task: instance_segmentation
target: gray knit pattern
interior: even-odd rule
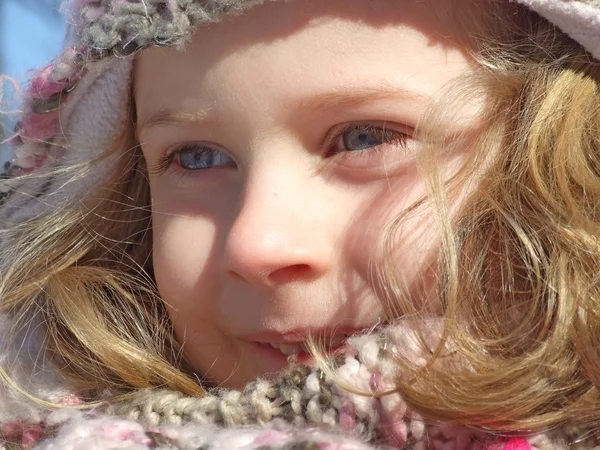
[[[106,411],[109,415],[140,423],[147,427],[176,427],[198,425],[232,429],[251,426],[265,426],[275,424],[293,427],[298,430],[313,429],[348,437],[381,448],[395,447],[418,448],[433,439],[445,443],[456,439],[456,434],[447,439],[436,425],[427,426],[418,414],[407,412],[406,406],[397,393],[382,397],[395,398],[393,414],[397,423],[391,424],[377,395],[373,392],[359,395],[348,392],[318,368],[301,365],[291,367],[274,381],[260,379],[249,384],[242,390],[216,389],[201,397],[191,397],[171,390],[138,390],[131,399],[111,405]],[[364,368],[360,355],[335,358],[331,363],[332,372],[346,369],[350,366]],[[470,443],[491,441],[496,437],[465,428],[461,431],[463,440]],[[385,430],[386,422],[390,429],[399,427],[406,432],[396,438],[393,433]],[[390,358],[380,346],[378,361],[383,362]],[[363,370],[362,375],[367,374],[369,379],[380,373]],[[361,376],[357,374],[356,379],[360,381],[353,388],[367,390],[360,383]],[[299,447],[297,449],[320,449],[313,441],[313,446]],[[373,345],[367,347],[360,353],[373,353]],[[370,336],[368,340],[380,344],[384,341]]]
[[[204,1],[192,0],[137,0],[122,2],[111,0],[102,0],[91,2],[82,8],[76,21],[80,26],[78,31],[79,45],[89,48],[97,59],[102,58],[110,51],[119,56],[127,56],[149,45],[157,45],[180,46],[191,35],[191,31],[198,25],[216,22],[226,14],[238,14],[250,7],[264,2],[264,0],[208,0]]]
[[[319,430],[347,437],[377,448],[432,449],[442,448],[468,450],[502,448],[505,437],[471,427],[447,425],[424,421],[420,415],[409,410],[400,395],[394,391],[390,377],[395,371],[394,354],[399,351],[412,353],[406,336],[394,342],[389,333],[359,337],[350,344],[356,349],[331,361],[331,374],[353,373],[350,386],[342,386],[318,368],[301,365],[291,367],[275,380],[258,380],[249,384],[242,390],[217,389],[202,397],[189,397],[177,392],[165,390],[144,390],[136,392],[132,399],[108,407],[108,414],[151,427],[216,426],[221,429],[238,429],[250,426],[292,426],[294,430]],[[530,436],[528,445],[533,449],[547,450],[559,448],[585,450],[598,449],[598,443],[590,430],[568,425],[548,432]],[[321,448],[316,442],[304,439],[302,444],[296,441],[297,449],[313,449]],[[364,393],[358,394],[347,391],[348,387]],[[366,388],[363,381],[369,381]]]
[[[109,408],[109,414],[155,426],[179,426],[191,423],[232,427],[244,425],[261,425],[279,419],[296,426],[322,426],[333,429],[344,419],[344,414],[353,414],[348,418],[354,425],[352,432],[367,441],[378,441],[380,437],[377,432],[379,416],[375,410],[367,414],[346,410],[348,405],[348,394],[340,389],[320,370],[314,370],[307,366],[295,366],[290,369],[277,381],[259,380],[251,383],[243,390],[215,390],[202,397],[189,397],[175,391],[161,390],[144,390],[137,392],[131,400],[115,404]]]
[[[82,0],[85,4],[74,21],[79,24],[77,32],[78,45],[90,49],[94,59],[101,59],[111,52],[118,56],[127,56],[151,45],[181,46],[197,25],[216,22],[227,14],[238,14],[251,7],[265,2],[265,0],[88,0]],[[600,0],[579,0],[574,2],[600,8]]]
[[[157,449],[208,450],[240,449],[249,450],[366,450],[400,448],[408,450],[554,450],[558,449],[597,450],[600,443],[593,431],[569,424],[534,434],[498,434],[466,426],[427,422],[409,408],[394,388],[394,380],[397,373],[396,356],[401,353],[413,360],[419,355],[413,333],[403,322],[381,332],[352,338],[343,354],[333,358],[326,373],[316,367],[295,365],[271,380],[262,379],[252,382],[243,390],[214,389],[202,397],[187,397],[179,393],[165,390],[145,390],[137,392],[127,400],[88,412],[66,409],[57,410],[48,415],[42,423],[0,424],[0,450],[31,450],[32,436],[39,444],[35,448],[41,450],[113,450],[118,449],[141,450]]]

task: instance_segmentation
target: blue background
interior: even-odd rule
[[[66,20],[58,11],[60,0],[0,0],[0,73],[24,83],[30,74],[30,70],[44,65],[57,55],[61,48],[65,34]],[[6,157],[6,146],[0,150],[0,160],[3,161]],[[5,96],[10,95],[9,86],[6,82],[3,87],[5,92]]]

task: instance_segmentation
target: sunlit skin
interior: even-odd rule
[[[145,50],[136,62],[135,97],[138,119],[137,131],[150,173],[154,238],[153,263],[158,288],[167,305],[177,338],[200,376],[225,386],[239,386],[256,376],[282,369],[287,357],[268,343],[301,342],[309,332],[337,338],[379,323],[385,315],[373,277],[372,264],[386,224],[427,192],[414,158],[421,147],[413,132],[430,101],[447,82],[472,70],[471,60],[451,42],[457,32],[430,13],[446,1],[348,0],[294,1],[263,4],[242,15],[198,30],[182,52],[168,47]],[[427,278],[440,238],[429,214],[417,214],[402,225],[394,263],[409,286]]]

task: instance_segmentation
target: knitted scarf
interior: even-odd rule
[[[104,405],[89,411],[71,408],[77,404],[77,397],[66,395],[63,387],[57,395],[62,396],[65,408],[27,413],[28,418],[15,417],[0,425],[0,433],[5,449],[61,449],[65,450],[152,449],[212,449],[294,450],[325,449],[354,450],[382,448],[469,450],[593,449],[600,445],[600,440],[590,431],[568,424],[558,428],[535,434],[505,435],[465,426],[429,422],[409,408],[394,388],[394,380],[397,375],[397,356],[401,353],[418,363],[420,353],[413,328],[402,322],[381,330],[351,338],[343,352],[332,357],[327,370],[314,366],[292,364],[285,372],[272,378],[262,378],[250,383],[242,390],[215,388],[202,397],[187,397],[177,392],[162,390],[141,390],[124,400]],[[0,402],[3,408],[11,407],[18,411],[21,406],[12,392],[5,392]],[[436,324],[432,321],[426,328],[435,330]]]

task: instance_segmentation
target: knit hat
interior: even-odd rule
[[[72,13],[71,43],[62,54],[36,74],[30,83],[23,106],[23,114],[11,142],[15,158],[5,166],[4,183],[0,183],[0,202],[5,204],[0,210],[0,217],[6,226],[31,218],[58,204],[70,195],[84,192],[86,187],[95,181],[95,177],[86,177],[75,181],[58,175],[44,176],[44,171],[39,171],[40,177],[13,178],[41,168],[51,169],[91,161],[105,150],[124,129],[128,96],[130,92],[133,55],[148,46],[181,46],[198,25],[219,21],[224,15],[241,13],[252,6],[260,4],[265,0],[72,0],[66,6]],[[600,0],[516,0],[541,14],[575,39],[596,58],[600,60]],[[94,173],[97,178],[102,175],[100,166]],[[58,189],[68,183],[69,189]]]

